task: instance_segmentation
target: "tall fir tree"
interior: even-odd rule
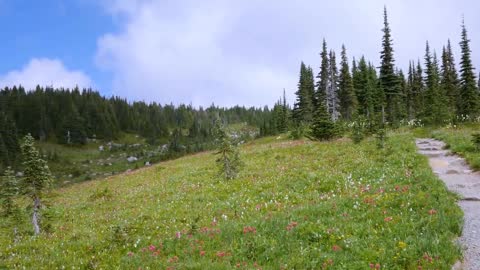
[[[340,114],[343,119],[348,121],[352,120],[356,110],[357,102],[356,96],[354,90],[352,75],[351,75],[345,46],[342,44],[341,60],[341,64],[338,87]]]
[[[415,95],[414,97],[414,78],[415,74],[414,63],[413,61],[409,61],[409,67],[405,89],[406,90],[405,97],[405,103],[407,118],[409,120],[411,120],[415,118],[414,104]]]
[[[479,110],[479,94],[477,90],[476,78],[475,76],[474,69],[471,58],[470,40],[468,39],[467,30],[464,21],[462,23],[462,31],[460,44],[461,50],[460,73],[460,94],[458,112],[461,115],[473,117],[477,117]]]
[[[315,112],[317,108],[323,104],[323,107],[325,107],[327,102],[326,98],[328,89],[329,75],[329,63],[327,47],[327,44],[324,38],[322,46],[322,52],[320,53],[321,59],[321,64],[319,73],[317,76],[317,85],[315,93]]]
[[[423,70],[419,60],[417,60],[416,68],[415,68],[413,76],[412,92],[413,98],[413,109],[415,113],[415,118],[420,119],[423,117],[424,97],[424,91]]]
[[[440,86],[440,77],[439,73],[438,60],[435,52],[432,57],[430,50],[429,44],[427,41],[426,45],[425,60],[425,69],[426,73],[425,80],[426,89],[424,97],[425,101],[424,107],[424,111],[423,115],[427,123],[437,125],[442,124],[444,120],[448,119],[448,114],[446,113],[446,109],[444,100],[445,96],[442,94]]]
[[[309,67],[307,67],[302,61],[300,71],[300,76],[298,84],[298,88],[296,92],[296,101],[294,105],[293,118],[296,125],[306,124],[310,123],[313,117],[313,100],[312,100],[314,93],[314,82],[312,69]]]
[[[381,62],[380,71],[380,77],[379,75],[381,89],[385,96],[385,103],[381,104],[382,108],[382,114],[386,114],[386,119],[391,123],[398,121],[398,113],[396,105],[400,98],[398,83],[398,78],[395,73],[393,50],[393,44],[391,34],[391,30],[389,25],[387,11],[386,6],[384,9],[384,27],[382,30],[384,34],[382,40]]]
[[[21,147],[23,159],[24,175],[22,182],[22,192],[33,200],[32,223],[36,235],[40,234],[41,230],[41,218],[42,198],[46,190],[50,187],[52,180],[52,176],[45,160],[43,160],[34,145],[34,138],[29,134],[25,137]]]
[[[451,46],[450,40],[448,40],[447,47],[444,47],[442,53],[441,78],[440,84],[443,94],[445,94],[447,99],[447,108],[451,113],[452,115],[456,114],[459,110],[459,85],[458,76],[455,65],[454,58]]]
[[[338,72],[336,62],[336,57],[335,53],[332,49],[329,54],[329,63],[328,82],[326,98],[327,102],[327,108],[333,122],[337,121],[339,118],[339,110],[338,87]]]

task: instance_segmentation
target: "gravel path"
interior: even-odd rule
[[[439,178],[444,181],[449,190],[459,194],[462,198],[458,203],[464,213],[464,222],[463,235],[460,237],[459,241],[464,250],[464,259],[463,263],[456,264],[453,269],[480,270],[480,172],[473,172],[466,163],[464,159],[452,154],[448,150],[444,150],[445,144],[440,141],[432,139],[417,139],[416,143],[420,153],[428,156],[430,165]]]

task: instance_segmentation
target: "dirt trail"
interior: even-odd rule
[[[463,233],[459,240],[460,244],[463,248],[464,260],[462,264],[455,265],[453,269],[480,270],[480,172],[473,172],[469,167],[463,158],[452,154],[448,150],[444,150],[445,143],[432,139],[417,139],[416,143],[420,153],[429,157],[429,162],[434,172],[440,179],[444,181],[448,189],[460,195],[461,199],[458,203],[464,213],[464,224]]]

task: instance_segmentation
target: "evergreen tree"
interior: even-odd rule
[[[347,58],[345,46],[342,46],[341,61],[341,66],[339,78],[339,95],[340,113],[343,119],[348,121],[352,120],[356,109],[357,103],[353,85],[353,81],[348,62],[348,58]]]
[[[448,110],[450,111],[453,116],[458,111],[459,95],[459,87],[458,76],[455,65],[454,60],[453,53],[451,47],[450,41],[449,39],[446,49],[444,46],[442,53],[441,78],[440,86],[441,85],[442,94],[446,95],[446,101]]]
[[[414,105],[415,101],[414,90],[414,78],[415,74],[414,65],[413,61],[409,61],[409,68],[406,82],[405,91],[405,103],[407,119],[410,120],[414,119],[415,117]]]
[[[396,106],[400,96],[397,77],[395,73],[393,50],[391,34],[391,30],[388,21],[387,10],[385,6],[384,11],[384,27],[382,30],[384,34],[382,41],[381,61],[380,72],[380,81],[381,89],[386,97],[385,104],[382,104],[382,114],[384,114],[383,106],[385,106],[387,120],[391,123],[395,123],[398,119],[398,113]]]
[[[318,81],[317,82],[317,88],[315,94],[315,111],[317,111],[317,108],[323,104],[323,107],[325,107],[327,103],[327,94],[329,82],[329,71],[330,67],[329,66],[330,62],[328,58],[327,44],[324,38],[323,42],[321,56],[321,62],[320,71],[317,77]]]
[[[239,151],[237,146],[232,140],[219,120],[217,120],[215,126],[216,141],[217,145],[218,152],[216,154],[220,156],[217,158],[216,162],[219,168],[219,172],[226,180],[230,180],[236,178],[243,164],[240,158]]]
[[[59,136],[61,143],[71,145],[82,145],[86,144],[87,140],[87,135],[85,130],[84,119],[79,115],[78,111],[74,108],[70,114],[66,116],[62,123]]]
[[[420,62],[418,59],[417,63],[413,76],[412,88],[413,102],[413,110],[417,119],[422,118],[423,114],[424,100],[424,89],[423,74],[423,70],[421,66]]]
[[[313,105],[314,87],[314,83],[313,72],[311,68],[306,66],[303,62],[301,63],[300,76],[298,85],[298,89],[296,92],[296,102],[294,106],[294,112],[293,117],[297,124],[307,124],[311,122],[313,115]]]
[[[48,167],[46,161],[41,158],[39,153],[34,144],[34,138],[29,134],[25,137],[21,148],[23,157],[24,177],[22,180],[22,192],[30,197],[33,201],[33,205],[32,222],[35,234],[39,235],[40,231],[41,217],[40,211],[42,206],[41,200],[46,189],[48,189],[51,183],[52,178]]]
[[[333,138],[335,135],[335,125],[331,118],[330,114],[328,113],[326,108],[325,103],[320,102],[316,108],[313,121],[311,126],[311,130],[308,136],[311,139],[323,141],[321,140],[327,140]]]
[[[463,21],[462,26],[462,30],[460,46],[461,48],[460,76],[460,96],[459,100],[458,113],[465,116],[476,117],[479,111],[479,94],[477,90],[476,78],[475,77],[474,69],[471,58],[470,41],[468,38],[465,24]]]
[[[15,177],[14,172],[9,168],[7,168],[4,173],[4,177],[0,177],[0,204],[3,210],[3,215],[6,217],[13,215],[16,211],[16,207],[14,202],[14,198],[18,193],[18,184]]]
[[[424,112],[424,116],[427,123],[434,124],[440,124],[448,117],[446,113],[446,109],[444,101],[444,95],[442,95],[439,82],[440,82],[440,77],[439,73],[438,60],[434,52],[433,58],[430,52],[430,48],[428,42],[426,44],[425,62],[426,70],[425,84],[426,84]]]
[[[1,133],[0,134],[0,172],[2,168],[2,166],[7,166],[10,164],[10,160],[7,147],[6,146]]]
[[[329,63],[328,82],[326,99],[327,101],[327,109],[331,117],[332,121],[336,122],[339,118],[339,110],[338,87],[338,72],[336,62],[336,58],[335,53],[332,49],[329,54]]]

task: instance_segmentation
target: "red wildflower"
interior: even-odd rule
[[[227,254],[225,252],[221,251],[220,251],[216,253],[216,256],[221,258],[222,257],[223,257]]]
[[[434,209],[432,209],[428,211],[429,215],[433,215],[437,213],[438,212]]]
[[[204,256],[206,252],[203,250],[201,251],[200,252],[200,256]]]
[[[130,253],[129,251],[127,255],[130,257],[131,257],[135,254],[134,253],[130,251]]]
[[[149,248],[149,250],[153,252],[154,250],[155,252],[156,248],[154,245],[150,245]]]
[[[393,217],[387,217],[384,219],[385,222],[389,222],[393,220]]]
[[[169,263],[174,263],[178,262],[179,258],[176,256],[173,257],[168,260]]]
[[[332,248],[333,251],[338,252],[336,251],[340,251],[343,249],[341,247],[337,245],[333,245]]]
[[[296,227],[298,224],[297,222],[292,222],[288,224],[286,228],[287,231],[289,231]]]
[[[251,233],[256,234],[256,228],[251,226],[247,226],[243,228],[243,232],[244,234]]]

